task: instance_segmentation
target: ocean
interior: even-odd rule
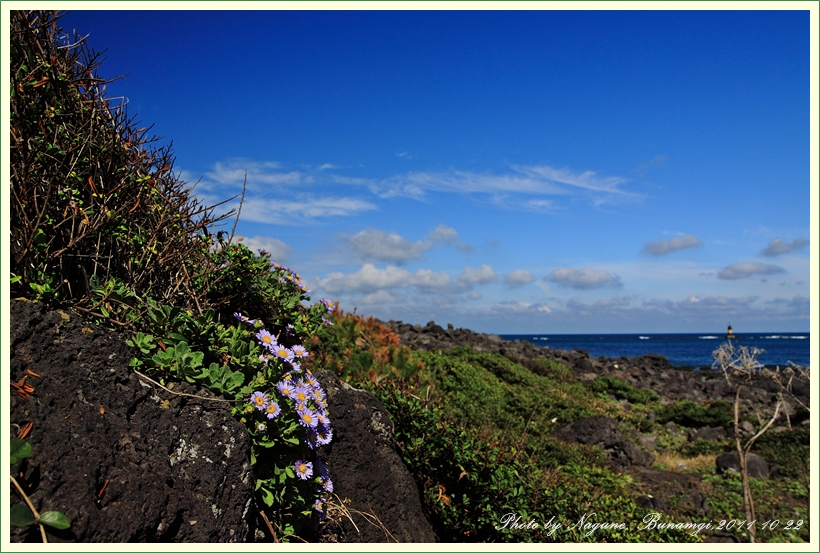
[[[591,356],[616,358],[621,356],[634,357],[652,353],[664,355],[672,365],[699,368],[712,366],[712,352],[725,341],[725,334],[690,333],[682,334],[598,334],[558,335],[500,335],[507,340],[526,340],[537,346],[568,350],[587,350]],[[737,333],[732,341],[735,346],[755,347],[765,351],[757,358],[759,362],[767,366],[786,366],[789,361],[802,366],[810,366],[810,344],[809,333],[767,333]]]

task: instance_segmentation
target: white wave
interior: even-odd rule
[[[639,336],[639,339],[643,340],[647,340],[651,338],[647,336],[646,336]]]
[[[765,336],[762,338],[767,339],[780,339],[783,337],[779,335],[772,335],[770,336]]]
[[[805,336],[792,336],[789,338],[794,339],[806,339],[809,337]]]
[[[702,339],[717,339],[720,337],[716,336],[711,336],[712,335],[708,336],[700,336],[697,338]]]

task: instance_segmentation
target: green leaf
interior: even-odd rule
[[[274,499],[273,493],[269,490],[266,488],[261,488],[263,501],[268,507],[272,506]]]
[[[102,305],[100,305],[100,310],[104,317],[109,318],[110,316],[110,315],[106,308]]]
[[[33,514],[31,511],[26,505],[17,503],[9,509],[10,523],[16,526],[23,527],[31,525],[36,522]]]
[[[66,515],[57,511],[48,511],[41,514],[39,520],[41,524],[47,525],[57,529],[62,530],[69,528],[71,524]]]
[[[12,437],[10,446],[11,464],[16,466],[19,460],[30,456],[32,451],[31,445],[24,440]]]

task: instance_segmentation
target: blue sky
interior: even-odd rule
[[[330,297],[348,311],[423,324],[430,320],[495,333],[717,332],[732,324],[736,331],[809,331],[810,251],[817,246],[810,228],[810,52],[808,11],[99,11],[67,11],[62,28],[85,35],[94,50],[108,49],[99,75],[127,77],[108,86],[108,95],[128,97],[128,111],[174,146],[176,170],[210,204],[240,193],[246,170],[249,186],[236,234],[301,274],[314,300]]]

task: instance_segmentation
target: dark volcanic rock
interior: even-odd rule
[[[627,440],[620,431],[615,420],[601,416],[596,416],[578,420],[554,431],[553,436],[566,442],[588,444],[600,446],[609,456],[613,464],[620,470],[632,465],[647,466],[654,462],[655,456],[640,449],[633,443]]]
[[[249,456],[249,438],[244,426],[233,418],[226,403],[173,396],[161,391],[164,401],[128,367],[130,352],[123,340],[111,331],[83,323],[78,316],[47,309],[41,304],[16,299],[11,302],[11,379],[18,382],[29,369],[41,376],[26,378],[35,388],[31,397],[11,396],[10,422],[18,427],[34,422],[28,438],[33,454],[19,466],[25,486],[37,510],[62,510],[72,522],[66,531],[49,531],[49,541],[90,542],[242,542],[248,538],[253,486]],[[37,529],[13,529],[12,541],[41,541]],[[180,390],[193,393],[193,387],[178,385]]]
[[[659,498],[648,495],[644,495],[635,499],[635,504],[639,507],[652,511],[655,511],[664,513],[668,513],[668,506]]]
[[[320,458],[330,469],[335,493],[343,500],[355,525],[345,516],[334,522],[330,522],[324,530],[324,541],[338,541],[348,543],[398,542],[435,542],[436,537],[423,512],[417,485],[395,449],[390,418],[383,405],[369,392],[353,388],[328,371],[321,371],[316,376],[326,389],[328,397],[328,409],[334,432],[333,442],[320,451]]]
[[[749,476],[762,479],[769,477],[769,469],[768,464],[763,457],[753,453],[746,454],[746,463]],[[716,467],[719,474],[728,471],[740,472],[740,468],[739,457],[737,451],[733,451],[723,453],[716,458]]]

